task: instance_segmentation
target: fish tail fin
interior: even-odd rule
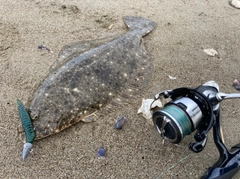
[[[127,25],[130,30],[138,30],[141,34],[142,36],[146,35],[154,29],[156,25],[156,23],[154,22],[141,17],[128,16],[124,16],[124,20],[126,25]]]

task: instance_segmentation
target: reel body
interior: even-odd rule
[[[201,179],[230,179],[240,170],[240,144],[233,146],[229,152],[221,138],[220,127],[220,103],[223,99],[240,98],[240,94],[230,94],[220,93],[218,84],[212,80],[194,89],[188,88],[179,88],[172,90],[163,91],[155,95],[155,100],[166,99],[170,99],[170,101],[164,104],[163,108],[156,107],[151,109],[153,122],[159,134],[170,143],[177,144],[181,142],[185,136],[196,132],[194,136],[195,142],[189,143],[189,149],[196,153],[202,151],[206,144],[207,138],[207,134],[213,126],[214,141],[220,154],[220,157],[216,163],[211,167],[207,171]]]

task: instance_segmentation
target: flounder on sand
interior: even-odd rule
[[[113,38],[106,43],[102,40],[88,41],[69,45],[63,48],[59,55],[58,59],[53,66],[50,75],[42,82],[35,95],[30,105],[30,115],[35,131],[36,136],[35,140],[43,138],[55,133],[57,133],[66,128],[79,121],[88,121],[101,108],[111,102],[120,103],[126,99],[127,100],[130,96],[141,92],[140,90],[146,87],[151,78],[153,70],[153,66],[152,61],[142,42],[142,37],[150,32],[156,25],[155,23],[146,19],[139,17],[133,17],[127,16],[123,18],[130,30],[125,34],[117,38]]]

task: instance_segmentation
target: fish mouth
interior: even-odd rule
[[[38,120],[40,115],[39,116],[39,111],[35,110],[34,110],[30,108],[29,113],[30,116],[32,121],[34,121]]]

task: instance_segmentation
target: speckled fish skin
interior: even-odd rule
[[[142,37],[148,34],[156,25],[155,23],[146,19],[139,17],[133,17],[127,16],[123,18],[130,30],[125,34],[109,42],[85,51],[80,49],[80,54],[64,54],[68,57],[65,58],[66,63],[57,69],[44,80],[37,91],[30,105],[31,116],[36,132],[36,140],[43,138],[52,134],[57,133],[75,123],[84,119],[112,101],[121,103],[122,100],[126,99],[135,94],[140,94],[142,89],[148,84],[151,79],[153,68],[152,61],[142,42]]]

